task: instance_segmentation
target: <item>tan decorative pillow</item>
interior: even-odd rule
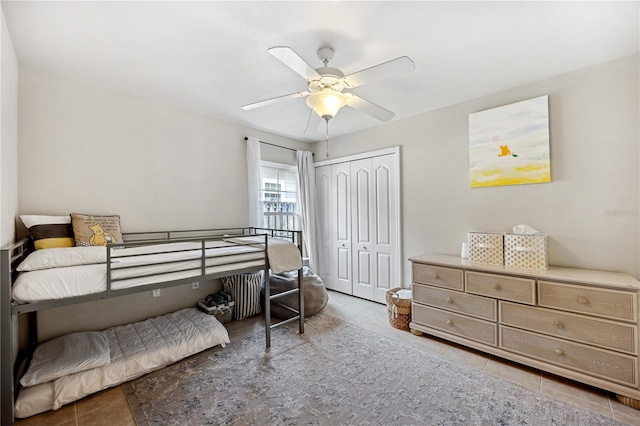
[[[120,228],[120,218],[118,215],[102,216],[97,216],[73,213],[71,213],[71,219],[76,246],[105,246],[109,243],[123,243],[122,234]]]

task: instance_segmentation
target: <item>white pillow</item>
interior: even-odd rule
[[[103,331],[97,332],[80,332],[70,334],[53,339],[37,346],[31,363],[26,373],[19,382],[26,387],[48,382],[64,376],[91,369],[104,366],[110,363],[110,353],[107,336]]]
[[[31,228],[33,226],[45,224],[71,224],[71,219],[70,215],[59,216],[43,215],[20,215],[20,218],[24,224],[27,228]]]
[[[101,246],[95,246],[91,247],[75,247],[53,248],[45,250],[37,250],[29,254],[17,267],[17,271],[21,272],[63,267],[93,264],[106,263],[106,248]]]

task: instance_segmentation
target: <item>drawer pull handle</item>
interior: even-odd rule
[[[438,274],[436,273],[434,273],[433,276],[434,280],[438,280],[439,278]]]
[[[450,320],[447,320],[446,324],[450,326],[454,325],[452,324],[454,323]]]
[[[499,284],[495,284],[494,289],[497,290],[501,290],[501,286]]]
[[[564,329],[565,327],[565,325],[560,321],[555,321],[554,324],[558,329]]]
[[[556,355],[560,356],[564,356],[564,352],[562,350],[558,349],[557,349],[554,351]]]
[[[582,296],[581,296],[577,299],[579,303],[583,304],[583,305],[588,303],[588,299],[586,297]]]

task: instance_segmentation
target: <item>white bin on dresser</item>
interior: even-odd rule
[[[619,401],[636,408],[640,407],[639,348],[638,338],[640,282],[629,274],[549,266],[547,270],[514,270],[504,266],[482,265],[455,256],[437,255],[422,255],[411,258],[413,295],[411,331],[415,334],[426,333],[532,367],[616,393]]]
[[[518,268],[539,269],[548,269],[548,236],[541,234],[528,235],[512,234],[504,234],[504,265]]]
[[[468,235],[468,246],[469,256],[468,258],[470,262],[498,265],[503,265],[504,259],[504,250],[503,233],[469,232]]]

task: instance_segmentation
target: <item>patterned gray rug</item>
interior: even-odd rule
[[[321,313],[306,320],[304,336],[297,335],[297,327],[275,329],[272,334],[272,349],[265,353],[263,332],[234,343],[223,349],[212,349],[126,384],[125,390],[138,425],[466,425],[620,425],[616,421],[464,366],[453,363],[436,355],[417,350],[327,315]]]

